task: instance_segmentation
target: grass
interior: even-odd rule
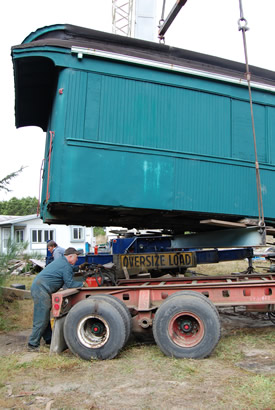
[[[65,355],[49,355],[49,350],[45,347],[41,348],[42,353],[41,353],[30,360],[29,356],[25,351],[23,354],[15,354],[11,356],[5,356],[0,359],[0,388],[5,385],[8,380],[19,378],[20,379],[24,378],[24,374],[32,372],[31,373],[34,379],[39,378],[43,375],[44,372],[53,372],[57,371],[58,375],[63,372],[71,372],[81,368],[83,370],[91,365],[87,362],[84,362],[73,356],[64,354]],[[24,360],[24,354],[27,354],[25,361]]]
[[[221,262],[214,264],[203,264],[199,265],[195,268],[191,268],[190,270],[195,272],[199,274],[205,274],[213,276],[220,275],[229,275],[233,273],[239,273],[245,271],[248,267],[248,261],[244,260],[239,261]],[[269,268],[269,263],[263,260],[259,260],[255,262],[254,261],[253,266],[256,272],[265,273],[264,268]]]
[[[12,286],[11,285],[16,283],[17,284],[19,283],[26,286],[26,290],[30,290],[31,285],[35,276],[36,275],[17,275],[19,276],[12,275],[8,275],[10,276],[6,276],[5,282],[5,286],[8,287]]]
[[[243,349],[244,347],[246,350],[259,349],[264,349],[269,348],[274,344],[275,336],[275,328],[270,322],[270,327],[264,328],[249,328],[239,329],[232,331],[230,335],[224,336],[221,339],[216,349],[216,354],[217,358],[226,362],[233,362],[237,360],[241,360],[244,358]],[[275,359],[275,351],[274,353],[274,361]]]
[[[245,410],[248,409],[258,409],[271,410],[275,408],[274,383],[274,378],[272,377],[260,375],[250,375],[244,374],[243,377],[238,379],[234,378],[231,383],[227,386],[225,390],[223,400],[231,396],[231,408],[236,408]]]
[[[0,331],[8,332],[9,331],[15,330],[19,331],[29,329],[32,327],[33,300],[28,299],[18,300],[6,301],[0,305]]]

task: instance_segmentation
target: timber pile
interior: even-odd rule
[[[45,266],[45,261],[41,260],[34,259],[24,260],[16,259],[18,260],[10,260],[7,265],[7,272],[11,275],[30,275],[41,271]]]

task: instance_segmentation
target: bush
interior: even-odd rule
[[[19,243],[12,242],[9,238],[7,246],[7,253],[0,253],[0,276],[7,274],[9,265],[9,262],[14,259],[16,259],[21,255],[22,255],[24,250],[27,248],[28,244],[27,242]]]

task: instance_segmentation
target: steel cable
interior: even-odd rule
[[[257,153],[256,135],[254,118],[253,109],[252,95],[251,88],[251,74],[249,71],[248,56],[246,38],[246,31],[250,29],[247,26],[247,21],[244,17],[242,4],[242,0],[239,0],[240,15],[240,19],[238,21],[239,31],[242,31],[243,42],[245,58],[246,70],[246,77],[248,86],[250,106],[252,125],[253,136],[254,146],[255,162],[256,178],[257,192],[258,206],[259,222],[259,226],[265,226],[264,219],[264,213],[263,206],[261,185],[260,178],[260,172]]]

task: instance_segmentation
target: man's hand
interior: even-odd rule
[[[83,287],[89,287],[88,283],[85,281],[83,283]]]

